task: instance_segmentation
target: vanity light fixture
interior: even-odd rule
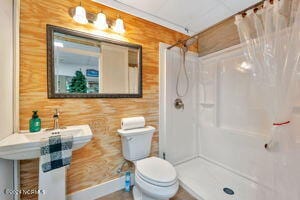
[[[70,15],[74,20],[75,21],[81,24],[85,24],[90,23],[94,24],[94,26],[100,30],[103,30],[110,29],[117,33],[121,34],[125,33],[124,22],[119,16],[113,24],[113,20],[107,19],[106,15],[102,12],[96,14],[88,12],[81,6],[81,2],[80,5],[74,8],[74,7],[69,9],[69,13]]]
[[[114,31],[121,34],[125,33],[124,23],[122,19],[119,17],[118,17],[115,23],[115,26],[113,28]]]
[[[93,22],[96,27],[101,30],[109,29],[108,28],[108,26],[106,16],[103,12],[101,12],[97,14],[97,17],[95,21]]]
[[[87,24],[88,22],[86,15],[86,9],[85,11],[84,7],[81,6],[81,2],[80,1],[80,5],[76,7],[74,12],[73,19],[77,22],[81,24]]]

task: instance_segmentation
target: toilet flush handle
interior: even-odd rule
[[[127,142],[128,141],[132,141],[133,139],[133,137],[126,137]]]

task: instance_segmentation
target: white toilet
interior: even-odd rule
[[[134,163],[135,165],[135,185],[133,191],[134,200],[167,200],[174,196],[177,193],[179,186],[175,169],[169,162],[159,158],[155,157],[148,157],[150,154],[151,144],[153,133],[155,132],[155,128],[150,126],[146,126],[148,127],[128,130],[119,129],[118,132],[121,136],[122,142],[122,147],[123,155],[125,159]]]

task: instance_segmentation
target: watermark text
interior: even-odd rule
[[[8,188],[4,189],[3,193],[6,195],[37,195],[42,194],[43,196],[46,192],[45,190],[41,189],[19,189],[21,190],[15,189],[6,189]]]

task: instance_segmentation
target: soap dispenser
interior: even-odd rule
[[[41,130],[41,120],[38,115],[37,112],[39,111],[32,111],[33,113],[32,117],[29,122],[30,132],[37,132]]]

